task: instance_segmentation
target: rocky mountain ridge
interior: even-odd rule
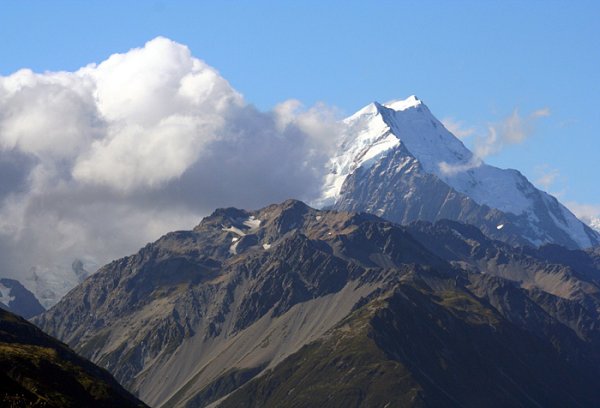
[[[363,308],[373,311],[365,319],[372,328],[375,316],[393,314],[376,332],[387,338],[387,330],[400,330],[398,308],[389,306],[415,289],[420,300],[414,313],[428,313],[419,330],[460,334],[463,329],[475,335],[481,325],[502,328],[514,346],[538,343],[555,372],[576,374],[593,380],[581,389],[574,387],[555,395],[556,400],[582,406],[596,399],[600,342],[597,320],[600,309],[598,252],[548,248],[517,248],[488,238],[476,228],[455,222],[415,223],[406,228],[367,214],[315,210],[294,199],[258,210],[218,209],[191,231],[172,232],[129,257],[112,262],[67,295],[61,302],[35,320],[38,325],[108,370],[131,391],[153,407],[200,407],[218,403],[228,406],[254,387],[273,388],[262,380],[275,377],[284,385],[280,368],[300,363],[307,347],[319,350],[332,342],[371,342],[362,335],[336,338],[346,321]],[[431,406],[432,401],[457,401],[466,406],[476,406],[464,393],[450,393],[451,385],[441,395],[426,384],[428,376],[441,381],[448,372],[440,360],[423,372],[398,357],[419,338],[408,336],[390,349],[384,341],[376,344],[375,366],[393,364],[392,377],[405,372],[408,386],[400,395],[385,394],[391,401],[411,401],[411,406]],[[488,387],[473,382],[482,392],[505,393],[506,400],[515,404],[527,401],[523,396],[511,398],[496,373],[485,378]],[[435,353],[452,353],[454,364],[464,352],[438,343],[430,345]],[[349,359],[347,370],[360,369],[350,346],[340,359]],[[358,406],[369,406],[375,389],[362,391]],[[555,387],[555,376],[539,377],[539,389]],[[276,388],[278,392],[310,395],[309,389]],[[544,373],[540,360],[525,359],[535,373]],[[471,361],[485,377],[485,365],[475,353]],[[251,406],[261,406],[263,393],[252,391],[256,398],[248,400]],[[505,355],[509,350],[499,342],[490,352]],[[511,366],[510,382],[520,382],[519,370]],[[538,391],[532,399],[541,404],[547,401]],[[342,380],[334,376],[327,384],[333,387]],[[310,406],[320,400],[316,398],[297,406]],[[572,390],[582,391],[580,399],[571,397]],[[434,328],[438,321],[453,322]],[[494,339],[494,330],[484,335]],[[448,393],[452,398],[439,400]]]

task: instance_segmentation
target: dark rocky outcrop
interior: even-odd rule
[[[100,407],[110,408],[117,407],[142,407],[146,406],[120,386],[109,373],[77,355],[65,345],[45,334],[40,330],[23,319],[7,311],[0,310],[0,406],[7,407]]]

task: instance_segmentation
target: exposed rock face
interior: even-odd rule
[[[340,196],[333,208],[343,211],[365,211],[401,224],[406,224],[419,220],[432,222],[445,219],[456,220],[477,226],[488,236],[516,245],[531,245],[532,243],[527,239],[518,216],[479,204],[469,197],[453,189],[436,176],[423,171],[418,161],[411,156],[401,145],[396,151],[383,158],[369,169],[360,169],[349,175],[345,182]],[[566,234],[559,230],[557,234],[565,240]],[[398,166],[399,162],[406,163],[399,170]],[[498,229],[499,224],[504,227]],[[527,228],[526,221],[523,226]]]
[[[120,386],[109,373],[77,355],[65,345],[45,334],[40,330],[23,319],[7,311],[0,310],[0,405],[4,407],[54,407],[58,408],[69,407],[102,407],[106,408],[121,407],[143,407],[146,406]]]
[[[458,401],[464,406],[477,406],[488,394],[515,406],[529,400],[542,405],[551,400],[575,406],[598,400],[600,361],[598,266],[598,251],[551,251],[556,260],[546,261],[548,247],[521,249],[489,239],[476,228],[453,222],[419,223],[404,228],[372,215],[315,210],[300,202],[292,200],[255,211],[222,208],[203,220],[193,231],[171,232],[134,255],[111,263],[81,284],[53,308],[35,320],[44,330],[58,337],[111,372],[119,381],[153,407],[198,407],[221,403],[228,407],[245,400],[249,406],[313,406],[324,403],[328,391],[314,392],[313,382],[322,377],[307,375],[320,366],[335,398],[360,406],[377,406],[381,403],[432,406]],[[589,379],[585,384],[571,384],[562,391],[554,385],[562,374]],[[514,396],[517,385],[527,380],[525,372],[535,375],[531,393]],[[355,370],[373,386],[358,386],[345,373]],[[467,368],[454,372],[463,360],[477,378],[470,379]],[[432,353],[426,365],[418,365],[430,348]],[[318,356],[332,357],[314,368]],[[335,344],[340,354],[328,352]],[[478,388],[469,398],[468,387]],[[382,383],[373,375],[381,371]],[[546,397],[540,390],[553,389]],[[541,350],[539,355],[529,356],[533,350]],[[465,340],[445,341],[445,337]]]
[[[19,315],[27,319],[34,317],[45,311],[43,307],[34,295],[34,294],[29,291],[18,281],[13,279],[1,278],[0,281],[0,291],[2,295],[0,298],[0,307],[11,312]]]

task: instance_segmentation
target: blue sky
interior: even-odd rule
[[[539,119],[523,143],[512,145],[485,160],[498,166],[518,168],[534,182],[546,176],[545,188],[563,201],[600,206],[600,184],[597,180],[600,151],[600,43],[600,1],[497,1],[311,2],[221,1],[217,2],[155,1],[10,1],[3,1],[0,16],[0,75],[8,75],[25,66],[37,72],[77,69],[89,63],[105,60],[110,54],[126,51],[160,35],[189,46],[193,54],[218,70],[248,101],[265,111],[282,101],[294,97],[309,106],[319,101],[339,109],[341,115],[349,114],[372,101],[385,101],[417,94],[439,119],[450,118],[484,135],[488,123],[499,122],[517,110],[524,116],[546,107],[552,114]],[[464,139],[469,146],[474,135]]]

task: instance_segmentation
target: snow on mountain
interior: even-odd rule
[[[9,306],[10,304],[15,298],[14,296],[11,296],[11,288],[6,286],[2,283],[0,281],[0,303],[4,304],[5,306]]]
[[[55,304],[69,291],[83,281],[86,277],[90,275],[89,270],[95,270],[95,265],[91,263],[85,265],[82,260],[76,259],[70,266],[66,265],[55,265],[48,267],[38,266],[32,267],[27,276],[23,279],[22,283],[28,290],[32,292],[39,301],[45,308],[49,308]]]
[[[35,297],[34,294],[29,291],[17,280],[5,278],[0,278],[0,307],[4,309],[28,319],[41,313],[45,310]]]
[[[427,107],[415,95],[405,99],[382,104],[375,102],[367,106],[345,120],[347,129],[340,142],[338,152],[330,161],[330,174],[326,177],[322,195],[314,204],[322,207],[333,206],[340,201],[343,194],[352,195],[343,189],[348,177],[360,171],[364,173],[385,158],[394,155],[394,171],[408,173],[417,169],[434,176],[457,192],[472,199],[478,204],[517,216],[527,227],[522,234],[531,243],[537,245],[549,242],[565,243],[564,239],[555,239],[555,235],[567,235],[573,246],[588,247],[600,242],[600,235],[594,233],[553,197],[535,188],[520,172],[510,169],[500,169],[486,164],[466,147],[435,118]],[[384,217],[387,210],[368,208],[374,212]],[[343,209],[366,210],[357,203],[352,207]],[[396,194],[382,187],[380,194]],[[415,194],[414,190],[402,194]],[[397,154],[400,150],[408,154]]]
[[[343,210],[367,211],[399,223],[422,219],[430,221],[447,218],[473,224],[492,237],[516,244],[528,243],[538,245],[548,242],[555,242],[571,247],[585,247],[600,244],[600,235],[587,227],[553,197],[538,190],[518,171],[500,169],[483,163],[435,118],[426,105],[415,96],[382,104],[373,102],[344,120],[345,130],[341,136],[337,153],[329,160],[330,172],[326,177],[320,198],[310,203],[317,208],[330,207]],[[51,307],[90,273],[98,265],[85,265],[79,260],[70,265],[35,266],[22,282],[40,301],[45,308]],[[370,171],[390,177],[397,176],[407,180],[414,177],[404,190],[398,189],[396,184],[389,184],[387,180],[372,178],[368,186],[356,174]],[[407,206],[419,200],[427,202],[428,209],[419,204],[404,210],[405,216],[399,217],[394,211],[400,205]],[[357,185],[363,185],[362,198],[345,185],[351,177]],[[373,206],[365,205],[364,198],[380,197]],[[349,206],[339,204],[349,198],[354,202]],[[446,207],[442,212],[436,200],[441,200]],[[387,159],[389,168],[378,168]],[[232,241],[231,251],[236,252],[237,243]],[[386,209],[379,205],[382,200],[388,202]],[[522,240],[514,239],[515,235],[522,236]],[[437,194],[435,201],[429,194]]]
[[[600,217],[595,217],[591,219],[590,224],[589,222],[590,227],[596,231],[600,232]]]

